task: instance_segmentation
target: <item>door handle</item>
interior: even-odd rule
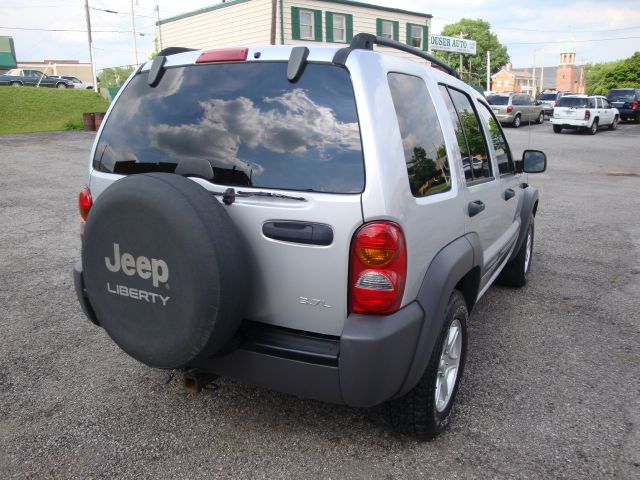
[[[507,201],[511,198],[515,196],[516,194],[514,190],[510,188],[509,188],[505,190],[504,195],[505,201]]]
[[[485,209],[485,205],[482,201],[478,200],[475,200],[477,201],[473,201],[468,204],[468,213],[469,217],[472,217],[483,211]]]

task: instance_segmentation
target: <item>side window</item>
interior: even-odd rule
[[[588,108],[596,108],[596,99],[594,98],[588,98]]]
[[[497,160],[499,173],[503,175],[504,174],[514,173],[515,171],[508,146],[503,132],[491,111],[484,103],[479,102],[479,112],[490,134],[491,142],[493,145]]]
[[[418,77],[396,73],[388,73],[388,82],[397,117],[402,140],[411,191],[415,197],[422,197],[450,190],[451,186],[450,170],[443,132],[433,104],[424,81]]]
[[[610,102],[609,104],[608,100],[603,98],[602,100],[601,98],[602,104],[603,102],[603,107],[606,109],[610,109],[611,107]]]
[[[463,169],[467,179],[467,183],[476,181],[489,179],[493,177],[490,157],[487,148],[484,135],[480,125],[480,121],[472,105],[471,100],[466,94],[452,88],[448,88],[449,93],[458,118],[458,122],[463,133],[467,147],[464,151],[461,147]]]

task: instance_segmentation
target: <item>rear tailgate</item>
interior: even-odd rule
[[[333,335],[341,335],[348,308],[349,247],[353,233],[363,223],[361,197],[364,186],[364,164],[353,89],[347,70],[331,65],[309,64],[301,78],[295,83],[287,82],[287,62],[263,62],[257,61],[168,67],[157,87],[149,87],[146,71],[131,81],[109,114],[95,148],[91,187],[94,197],[120,174],[177,170],[213,192],[221,193],[232,187],[236,198],[226,209],[246,240],[252,267],[246,286],[251,292],[247,319],[295,329]]]

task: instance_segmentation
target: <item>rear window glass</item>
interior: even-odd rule
[[[149,88],[146,71],[134,78],[120,97],[108,119],[98,143],[93,164],[95,169],[105,172],[128,174],[154,171],[173,172],[181,160],[209,162],[213,170],[212,182],[224,185],[336,193],[360,193],[364,187],[364,168],[359,126],[353,90],[348,73],[344,69],[329,65],[308,64],[301,78],[294,84],[287,80],[287,64],[283,62],[247,62],[243,63],[188,66],[167,69],[157,87]]]
[[[509,100],[509,96],[497,95],[490,95],[486,97],[487,100],[490,105],[508,105]]]
[[[588,99],[581,97],[569,97],[564,96],[559,100],[558,105],[560,107],[586,108],[588,105]]]
[[[634,98],[634,90],[612,90],[608,93],[607,98],[611,101],[632,101]]]
[[[555,93],[543,93],[538,96],[538,100],[543,101],[548,101],[552,100],[555,101],[557,96],[557,94]]]

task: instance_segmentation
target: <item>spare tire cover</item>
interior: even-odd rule
[[[132,357],[150,366],[164,368],[177,368],[213,354],[227,343],[239,327],[248,295],[246,291],[247,275],[246,257],[241,236],[222,205],[212,194],[192,180],[173,174],[154,173],[128,176],[115,182],[100,195],[92,208],[85,227],[82,248],[83,275],[88,297],[100,323],[116,343]]]

